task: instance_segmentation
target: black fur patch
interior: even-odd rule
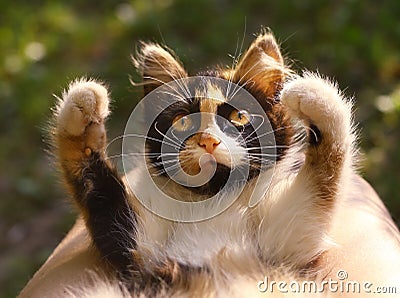
[[[136,239],[135,241],[137,219],[126,198],[127,194],[123,183],[116,170],[109,165],[106,161],[102,159],[99,153],[93,153],[85,166],[81,176],[73,178],[71,182],[75,187],[75,197],[79,205],[86,210],[86,216],[85,220],[94,244],[99,251],[102,257],[124,275],[127,274],[132,264],[132,260],[131,249],[136,248]]]

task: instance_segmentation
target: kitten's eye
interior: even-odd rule
[[[241,111],[233,110],[229,116],[229,120],[236,126],[243,126],[249,123],[251,118],[251,115],[245,110],[239,110]]]
[[[193,124],[191,119],[185,114],[180,114],[174,117],[176,118],[173,119],[173,123],[172,125],[175,130],[182,132],[182,131],[186,131],[192,128]]]

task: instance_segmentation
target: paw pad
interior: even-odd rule
[[[90,123],[102,123],[109,113],[108,104],[109,106],[109,100],[107,91],[104,86],[92,81],[81,81],[83,80],[72,83],[69,87],[67,91],[63,93],[63,98],[58,107],[58,116],[57,120],[58,128],[64,130],[69,134],[75,136],[79,136],[83,134]]]

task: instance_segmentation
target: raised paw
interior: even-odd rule
[[[315,74],[307,73],[302,77],[298,77],[288,82],[284,87],[281,93],[281,101],[288,109],[293,116],[305,121],[307,126],[316,126],[322,134],[328,134],[339,138],[348,134],[351,129],[351,106],[342,96],[340,92],[335,85]]]
[[[78,137],[86,155],[90,155],[92,150],[96,151],[102,148],[105,144],[105,134],[104,121],[109,113],[109,100],[108,93],[105,87],[94,81],[78,80],[71,84],[68,89],[64,93],[58,105],[56,114],[57,128],[57,135],[67,137]]]

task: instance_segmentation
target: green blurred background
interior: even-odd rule
[[[150,40],[168,44],[193,73],[215,63],[226,65],[232,61],[228,54],[233,55],[244,39],[245,48],[262,26],[270,27],[281,44],[284,54],[291,59],[294,69],[299,70],[307,68],[335,78],[347,95],[356,97],[356,118],[361,133],[360,144],[362,148],[361,173],[375,188],[389,208],[394,218],[399,222],[400,216],[399,174],[400,162],[400,1],[371,0],[315,1],[306,0],[290,1],[227,1],[141,0],[128,2],[110,1],[41,1],[37,0],[0,2],[0,147],[0,297],[14,297],[50,253],[72,225],[75,214],[58,179],[47,150],[45,129],[55,100],[52,94],[60,94],[70,80],[83,75],[100,79],[109,85],[114,100],[112,117],[109,123],[110,139],[121,134],[127,119],[140,94],[140,90],[129,85],[129,77],[138,78],[130,62],[130,55],[134,52],[139,40]]]

